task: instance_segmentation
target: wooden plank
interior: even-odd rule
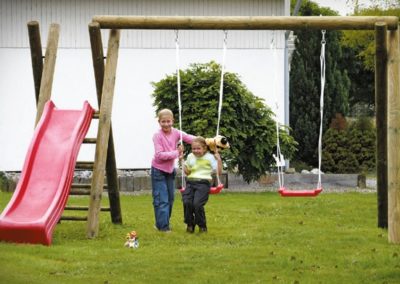
[[[400,242],[400,152],[398,146],[400,143],[400,84],[399,78],[400,74],[399,67],[400,69],[399,34],[398,30],[389,32],[388,72],[388,154],[388,239],[390,243],[399,244]]]
[[[96,144],[97,140],[97,138],[84,138],[83,143],[86,144]]]
[[[80,188],[89,189],[91,188],[91,184],[81,184],[73,183],[71,186],[71,188]],[[106,185],[105,183],[103,186],[104,189],[107,189],[108,187],[107,183]]]
[[[100,115],[98,129],[98,134],[97,138],[98,142],[96,146],[95,157],[96,162],[94,167],[92,181],[92,190],[89,207],[87,229],[87,237],[92,238],[98,235],[98,230],[100,206],[102,195],[107,156],[108,144],[110,133],[111,120],[113,97],[114,93],[116,72],[119,48],[120,30],[111,30],[108,45],[108,50],[104,76],[104,81],[102,89],[102,98],[100,108]]]
[[[107,151],[106,172],[108,184],[108,194],[110,202],[112,223],[122,224],[122,217],[120,205],[119,188],[115,155],[112,126],[110,121],[110,131]],[[91,23],[89,26],[89,30],[92,52],[92,57],[95,76],[98,104],[101,105],[102,97],[102,91],[104,80],[104,58],[100,27],[98,23]]]
[[[375,60],[375,104],[377,137],[376,140],[376,154],[377,188],[378,220],[378,227],[383,228],[387,228],[388,224],[387,217],[388,216],[387,207],[388,182],[387,175],[388,171],[387,164],[387,93],[388,89],[387,74],[387,27],[385,23],[377,23],[375,30],[375,41],[376,47],[375,51],[376,55]]]
[[[69,221],[87,221],[88,218],[85,216],[61,216],[60,220]]]
[[[396,30],[398,25],[398,17],[390,16],[326,16],[322,17],[318,16],[310,16],[306,17],[296,16],[225,16],[221,17],[215,16],[199,16],[195,17],[179,16],[107,16],[99,15],[92,18],[92,22],[99,22],[101,29],[170,29],[221,30],[292,30],[299,29],[352,30],[374,30],[376,22],[385,22],[389,30]]]
[[[76,211],[88,211],[89,209],[89,207],[87,206],[67,206],[63,209],[65,210]],[[108,207],[102,207],[101,206],[100,211],[110,211],[110,208]]]
[[[71,187],[69,195],[70,194],[71,195],[80,195],[78,196],[86,195],[90,195],[91,192],[90,189],[80,188],[72,188]]]
[[[39,23],[36,21],[30,21],[27,25],[28,29],[30,48],[32,65],[34,82],[35,90],[35,96],[36,104],[38,103],[40,90],[40,85],[42,76],[43,68],[43,58],[41,40],[39,27]]]
[[[40,119],[44,108],[45,103],[51,98],[51,94],[54,72],[57,53],[59,34],[59,25],[54,23],[50,25],[49,35],[46,48],[45,59],[41,81],[40,86],[40,90],[39,97],[37,105],[37,112],[35,124],[36,125]]]
[[[80,161],[76,162],[76,164],[75,169],[92,170],[94,167],[94,162],[86,161]]]

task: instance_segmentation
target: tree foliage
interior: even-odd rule
[[[375,168],[375,145],[376,133],[370,119],[371,118],[361,117],[347,127],[343,128],[330,127],[325,133],[323,137],[323,143],[322,170],[326,172],[339,173],[357,173],[361,171],[369,172]],[[330,125],[337,125],[339,124],[333,123]]]
[[[223,91],[224,95],[220,127],[220,134],[227,137],[232,149],[221,152],[228,170],[237,170],[247,182],[256,180],[275,164],[272,155],[276,146],[276,129],[275,122],[272,118],[273,114],[270,108],[265,105],[263,100],[253,95],[240,80],[237,74],[227,72],[224,76]],[[217,123],[220,79],[221,69],[217,63],[212,62],[205,64],[191,64],[187,70],[180,70],[182,106],[182,127],[185,132],[206,137],[214,137],[216,133]],[[157,111],[163,108],[169,108],[174,112],[176,123],[178,119],[177,81],[176,74],[172,74],[158,82],[152,84],[155,89],[152,95],[154,99],[154,105]],[[296,144],[293,138],[287,134],[287,131],[281,131],[282,150],[288,158],[294,153]]]
[[[299,150],[295,158],[313,165],[317,165],[317,151],[320,117],[320,108],[321,74],[320,68],[321,31],[305,30],[294,30],[296,37],[296,49],[294,52],[291,64],[290,79],[290,125],[293,130],[292,134],[299,145]],[[339,44],[340,32],[336,31],[327,31],[325,35],[326,41],[325,53],[326,69],[326,80],[324,92],[324,108],[323,129],[327,129],[328,124],[337,112],[346,115],[348,111],[348,92],[350,83],[346,70],[341,70],[340,65],[342,58],[342,51]],[[310,1],[305,1],[299,11],[302,16],[321,15],[334,15],[336,13],[326,8],[321,8],[316,4]]]
[[[372,116],[374,112],[375,99],[374,90],[375,46],[375,40],[374,31],[361,31],[347,30],[343,32],[343,36],[341,40],[341,45],[344,51],[345,59],[343,67],[347,70],[352,83],[349,95],[349,101],[352,115],[367,115]],[[400,16],[400,9],[395,7],[393,2],[391,5],[383,5],[382,1],[373,1],[375,6],[365,9],[355,8],[355,15],[360,16]],[[383,10],[378,5],[389,7],[387,10]]]
[[[356,56],[362,60],[365,69],[372,71],[374,71],[375,65],[374,61],[375,53],[375,40],[374,31],[360,31],[348,30],[343,32],[343,36],[341,42],[342,46],[351,48],[356,51]],[[377,6],[373,7],[356,11],[355,16],[400,16],[400,8],[390,8],[386,10],[383,10]]]

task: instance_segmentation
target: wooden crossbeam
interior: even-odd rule
[[[286,30],[304,29],[347,30],[374,30],[376,22],[383,22],[387,24],[388,30],[396,30],[398,27],[398,17],[392,16],[322,16],[309,16],[305,17],[299,16],[225,16],[221,17],[215,16],[194,16],[190,17],[184,16],[110,16],[99,15],[93,17],[91,21],[99,23],[102,29],[182,29],[205,30]]]

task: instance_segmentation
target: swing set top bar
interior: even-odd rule
[[[399,22],[398,17],[392,16],[302,16],[223,16],[196,16],[192,17],[180,16],[110,16],[112,15],[103,16],[99,15],[92,18],[92,21],[99,23],[101,29],[149,29],[212,30],[284,30],[307,29],[313,29],[318,30],[322,29],[329,30],[374,30],[377,22],[386,23],[388,30],[397,30]]]

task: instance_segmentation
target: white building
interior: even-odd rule
[[[52,99],[59,109],[81,108],[84,100],[88,100],[97,109],[94,73],[92,63],[88,27],[93,15],[232,16],[252,16],[289,15],[290,7],[290,0],[116,0],[112,1],[94,0],[66,1],[19,0],[17,1],[0,1],[0,171],[20,171],[33,133],[36,108],[27,24],[31,20],[39,21],[41,31],[42,43],[44,50],[50,23],[59,23],[61,28],[52,95]],[[156,82],[175,71],[175,31],[142,31],[124,30],[122,33],[114,99],[112,120],[117,164],[117,168],[149,168],[153,152],[152,135],[158,128],[151,96],[153,90],[150,82]],[[275,85],[281,95],[279,120],[288,125],[287,80],[288,68],[285,68],[286,51],[283,31],[228,31],[228,46],[226,71],[237,73],[253,94],[265,99],[266,103],[272,107],[275,100],[272,90]],[[220,63],[222,56],[223,31],[191,31],[179,31],[181,47],[180,63],[183,69],[192,63],[204,63],[213,60]],[[93,158],[95,146],[83,145],[79,160],[89,160]],[[272,36],[277,44],[277,63],[274,67],[273,52],[269,49]],[[103,46],[107,47],[108,32],[103,30]],[[98,125],[92,125],[89,136],[93,137]]]

